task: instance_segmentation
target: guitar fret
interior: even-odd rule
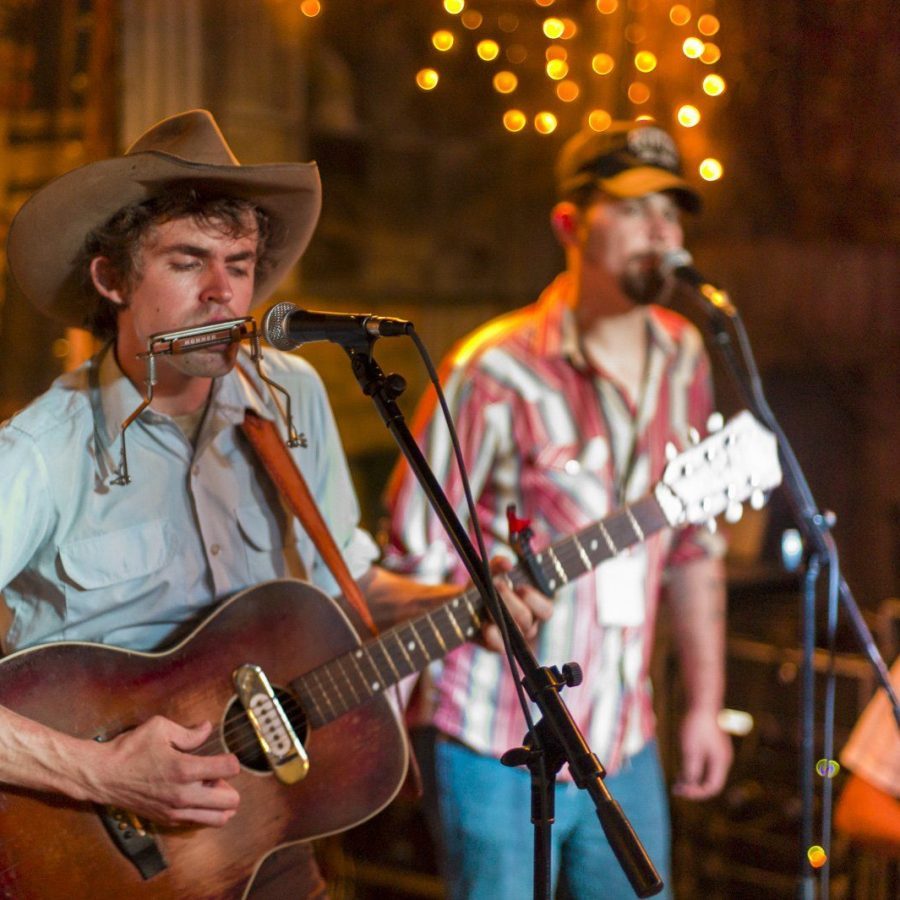
[[[409,629],[421,649],[423,655],[427,662],[431,662],[434,658],[427,649],[420,636],[416,627],[417,620],[414,620],[410,625]]]
[[[328,721],[316,698],[316,693],[321,694],[321,689],[317,687],[318,683],[318,676],[315,669],[310,674],[310,681],[308,695],[313,705],[315,713],[319,720],[323,722]]]
[[[630,507],[626,506],[624,511],[628,518],[629,522],[634,530],[637,537],[640,542],[645,541],[645,535],[633,513]]]
[[[571,540],[576,549],[580,559],[585,568],[585,572],[589,572],[593,569],[593,565],[577,535],[574,535]]]
[[[338,657],[335,661],[340,670],[344,680],[350,689],[353,695],[354,706],[358,705],[361,702],[353,683],[353,679],[344,666],[342,657]]]
[[[326,672],[334,689],[330,692],[330,696],[340,700],[343,708],[340,712],[345,712],[350,708],[336,679],[332,671],[332,662],[320,667]],[[329,694],[326,690],[325,695],[327,703],[333,708],[331,701],[329,700]]]
[[[410,670],[405,674],[410,674],[416,670],[412,660],[397,629],[393,631],[393,636],[399,647],[400,651],[403,655]]]
[[[449,652],[442,636],[436,625],[432,614],[429,614],[426,618],[433,631],[434,634],[441,648],[444,653]],[[439,610],[435,612],[441,612]]]
[[[363,646],[365,657],[370,663],[377,677],[373,681],[370,686],[372,690],[373,694],[377,693],[386,686],[386,680],[376,660],[371,651],[371,645],[368,644]],[[374,642],[381,649],[380,642]]]
[[[465,642],[465,637],[453,613],[451,606],[446,607],[447,611],[447,617],[453,629],[457,636],[460,643],[461,644]]]
[[[377,644],[393,673],[395,677],[395,681],[399,681],[401,677],[399,672],[396,667],[392,658],[388,651],[384,641],[379,641]]]
[[[354,652],[354,658],[359,665],[363,677],[366,690],[371,697],[377,694],[382,685],[382,677],[370,654],[365,644]],[[368,667],[373,674],[367,673],[363,665],[361,665],[368,662]]]
[[[547,553],[555,570],[565,585],[569,580],[564,569],[552,547],[547,549]],[[548,583],[552,588],[555,587],[554,581],[550,580]]]
[[[616,555],[618,551],[616,546],[605,524],[601,521],[598,525],[598,528],[612,556]]]

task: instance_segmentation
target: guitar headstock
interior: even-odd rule
[[[776,438],[746,410],[734,417],[720,430],[670,460],[654,493],[672,527],[706,522],[723,512],[730,521],[739,518],[743,503],[748,500],[755,509],[765,504],[765,492],[779,485],[782,477]]]

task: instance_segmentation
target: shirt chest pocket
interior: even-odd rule
[[[87,591],[104,589],[138,579],[144,579],[165,567],[172,557],[172,544],[168,534],[167,520],[159,519],[130,526],[98,535],[69,542],[60,546],[59,559],[66,581],[77,590]]]

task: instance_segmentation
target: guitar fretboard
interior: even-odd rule
[[[407,676],[422,671],[429,664],[477,636],[484,616],[483,603],[477,590],[472,588],[436,609],[388,630],[373,639],[294,680],[291,686],[298,696],[312,727],[321,727],[383,692]],[[592,570],[600,564],[667,526],[668,522],[657,500],[652,494],[534,555],[549,586],[554,591]],[[530,581],[526,571],[518,565],[508,573],[513,585],[518,586]]]

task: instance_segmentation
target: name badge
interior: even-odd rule
[[[632,552],[618,556],[601,564],[595,573],[597,613],[599,624],[606,627],[631,627],[643,625],[646,613],[645,604],[646,553],[643,548],[635,548]]]

